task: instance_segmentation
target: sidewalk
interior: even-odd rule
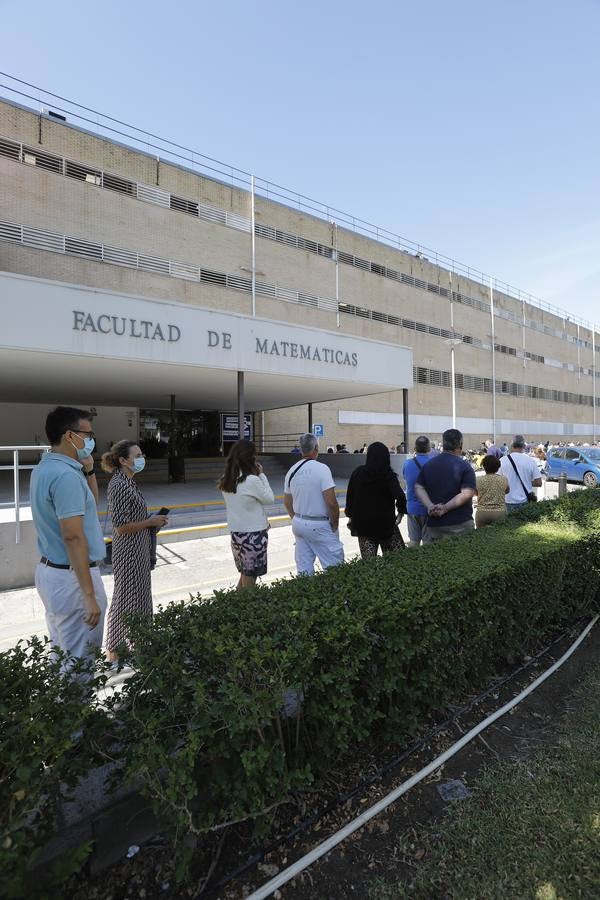
[[[154,607],[189,599],[190,594],[209,596],[216,590],[224,590],[234,587],[238,579],[230,549],[230,539],[227,534],[213,537],[157,546],[158,562],[152,576]],[[12,646],[20,639],[34,634],[42,636],[46,633],[43,607],[34,586],[0,593],[0,652]],[[269,533],[269,572],[259,583],[267,583],[295,574],[293,538],[290,525],[272,529]],[[340,521],[340,537],[344,544],[347,560],[358,556],[358,542],[350,534],[343,517]],[[113,580],[112,575],[105,575],[103,579],[109,600],[112,596]],[[403,521],[402,534],[407,542],[406,526]]]

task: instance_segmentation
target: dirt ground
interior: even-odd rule
[[[569,714],[571,695],[581,676],[591,665],[600,662],[600,629],[598,625],[562,667],[511,712],[501,718],[432,775],[275,895],[286,900],[343,900],[351,896],[365,898],[376,875],[409,881],[428,851],[418,843],[417,832],[422,826],[433,828],[434,836],[444,829],[444,815],[448,803],[442,799],[436,787],[457,778],[469,789],[482,767],[500,761],[525,760],[535,752],[554,743],[557,722]],[[143,846],[138,853],[97,876],[87,877],[83,872],[64,896],[73,900],[121,900],[199,897],[214,900],[237,900],[249,894],[396,787],[454,743],[460,736],[520,691],[560,657],[583,628],[582,624],[525,672],[493,693],[389,774],[371,784],[302,833],[271,852],[244,873],[216,890],[209,890],[260,849],[251,845],[249,828],[240,827],[210,841],[196,853],[192,887],[175,884],[172,855],[167,843],[160,837]],[[284,810],[276,832],[283,834],[335,798],[346,794],[397,756],[404,747],[368,746],[357,748],[349,758],[340,759],[316,787]],[[459,697],[456,709],[470,699]],[[480,689],[495,685],[494,680]]]

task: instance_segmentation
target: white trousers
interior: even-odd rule
[[[107,605],[106,593],[98,567],[91,568],[90,572],[97,602],[101,610],[99,623],[92,629],[83,621],[86,614],[84,598],[74,571],[53,568],[40,563],[36,566],[35,579],[36,588],[45,608],[46,621],[51,641],[63,651],[77,657],[85,657],[92,656],[95,648],[102,645],[104,622]]]
[[[295,515],[292,521],[292,531],[295,537],[295,558],[298,574],[314,574],[314,566],[315,558],[319,559],[323,569],[340,564],[344,562],[344,549],[339,537],[339,530],[333,532],[329,521],[313,520],[302,519]]]

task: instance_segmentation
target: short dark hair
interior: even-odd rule
[[[442,444],[444,452],[451,452],[460,448],[463,443],[463,434],[457,429],[452,428],[445,431],[442,435]]]
[[[512,443],[513,448],[526,448],[526,442],[523,435],[518,434],[513,437]]]
[[[424,454],[430,452],[431,446],[430,439],[426,436],[423,435],[416,438],[415,443],[415,452],[420,454]]]
[[[59,406],[48,414],[45,425],[45,430],[48,441],[53,446],[58,445],[66,432],[70,430],[76,431],[81,420],[91,420],[93,417],[90,411],[71,407]]]
[[[481,464],[487,475],[495,473],[499,470],[501,465],[499,460],[496,456],[487,454],[483,459]]]

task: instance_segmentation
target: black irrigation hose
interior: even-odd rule
[[[291,830],[257,852],[234,870],[211,885],[207,885],[197,896],[201,898],[209,896],[255,866],[267,855],[287,843],[356,795],[391,772],[413,754],[431,742],[439,733],[482,702],[486,698],[500,689],[508,682],[533,665],[584,620],[583,616],[535,655],[492,686],[481,693],[427,733],[423,738],[418,739],[391,761],[380,768],[346,793],[333,799],[320,810],[307,817]]]

